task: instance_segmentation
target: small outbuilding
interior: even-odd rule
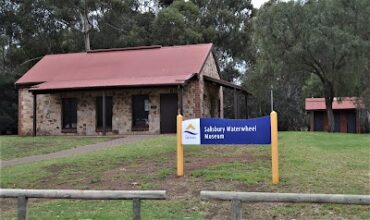
[[[332,105],[333,109],[334,117],[335,132],[354,133],[359,133],[364,130],[361,129],[360,116],[364,108],[362,104],[360,99],[355,97],[345,97],[343,98],[335,98]],[[325,100],[324,98],[306,98],[305,103],[305,110],[307,111],[309,118],[309,123],[310,131],[328,131],[328,119],[326,111]]]
[[[92,50],[85,52],[64,54],[46,55],[16,82],[19,93],[18,131],[19,135],[92,135],[145,133],[149,134],[172,133],[176,132],[176,115],[181,112],[185,118],[210,117],[223,117],[223,88],[231,88],[236,92],[248,95],[247,91],[241,87],[222,80],[220,76],[218,64],[212,51],[212,44],[197,44],[165,47],[159,46],[151,46],[128,48]]]

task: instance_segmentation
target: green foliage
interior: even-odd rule
[[[12,134],[16,133],[16,128],[17,127],[13,126],[17,124],[17,92],[13,85],[14,79],[17,75],[12,72],[6,70],[0,72],[0,98],[1,96],[0,103],[0,134],[4,134],[8,133]]]
[[[248,75],[244,85],[252,91],[253,96],[248,98],[248,108],[250,117],[255,117],[263,115],[269,115],[271,111],[270,97],[271,95],[270,91],[273,90],[274,102],[274,110],[278,112],[279,122],[279,130],[300,130],[305,128],[306,122],[304,107],[304,97],[302,87],[305,78],[304,78],[299,75],[288,75],[286,74],[278,76],[276,80],[273,80],[273,76],[278,74],[272,75],[273,71],[270,69],[266,72],[262,72],[257,69],[253,69]]]
[[[244,73],[243,69],[250,67],[254,54],[251,49],[251,19],[254,15],[254,10],[250,1],[240,0],[230,1],[218,0],[212,1],[198,0],[194,0],[195,4],[199,7],[201,13],[200,22],[205,42],[213,42],[216,46],[217,57],[219,60],[219,64],[222,70],[223,78],[228,81],[239,78]]]
[[[155,17],[154,11],[149,10],[146,12],[141,13],[137,1],[126,1],[122,2],[118,1],[108,1],[105,5],[106,9],[105,13],[101,16],[97,18],[98,29],[91,32],[91,38],[93,49],[102,48],[113,48],[149,45],[152,44],[152,24]]]
[[[304,83],[303,90],[304,97],[321,97],[323,93],[323,90],[321,86],[321,82],[319,78],[315,75],[310,75],[305,81]]]
[[[175,1],[172,5],[160,11],[157,17],[154,22],[153,27],[153,41],[156,43],[168,45],[181,44],[185,44],[196,43],[201,42],[202,36],[199,30],[199,24],[197,24],[197,18],[199,14],[199,8],[190,1],[186,2],[179,0],[180,1]]]
[[[110,1],[106,0],[62,1],[43,0],[39,1],[15,1],[5,0],[0,3],[0,19],[1,85],[2,98],[0,113],[0,126],[1,133],[16,131],[17,95],[13,85],[15,81],[45,54],[84,51],[84,34],[82,28],[81,14],[87,14],[92,49],[160,44],[166,45],[213,42],[223,78],[228,81],[241,81],[254,96],[249,98],[249,116],[253,117],[269,113],[269,102],[270,86],[273,85],[275,98],[275,108],[280,114],[280,128],[300,130],[305,123],[303,101],[306,96],[363,96],[366,105],[370,106],[369,50],[369,1],[354,0],[349,2],[344,0],[312,1],[294,1],[288,2],[270,1],[256,13],[249,0],[226,1],[222,0],[208,1],[204,0],[182,1]],[[232,94],[225,91],[225,117],[233,117]]]
[[[273,2],[260,9],[254,21],[254,37],[258,57],[255,70],[257,80],[264,79],[265,91],[272,83],[276,89],[283,84],[287,87],[298,84],[302,86],[305,81],[313,74],[320,80],[320,84],[306,84],[306,89],[312,85],[311,91],[323,92],[319,95],[326,97],[330,110],[332,101],[335,96],[361,96],[369,84],[367,75],[369,71],[370,41],[368,37],[369,27],[370,2],[359,0],[354,1],[334,0],[326,1],[307,1]],[[298,87],[297,94],[303,99],[302,93]],[[284,94],[284,88],[278,92]],[[278,109],[282,113],[284,109]]]

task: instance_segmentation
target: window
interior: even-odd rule
[[[76,130],[77,128],[77,99],[73,98],[64,98],[66,99],[62,99],[62,127],[63,129],[72,130]]]
[[[98,130],[102,130],[103,128],[103,101],[102,97],[97,97],[96,104],[96,112],[97,124],[96,126]],[[106,128],[107,130],[111,130],[112,128],[112,98],[111,96],[107,96],[106,99],[105,118],[106,124]]]
[[[132,119],[133,126],[133,130],[148,130],[149,126],[148,118],[149,110],[149,99],[147,95],[135,95],[137,96],[133,96],[133,101],[132,105],[133,112],[132,110],[133,116],[133,121]]]

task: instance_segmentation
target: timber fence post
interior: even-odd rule
[[[18,220],[26,220],[27,218],[27,202],[28,198],[24,196],[19,196],[17,199],[18,207],[18,211],[17,209],[18,215]]]
[[[134,198],[133,201],[133,220],[140,220],[141,218],[141,200],[137,198]]]
[[[241,201],[239,200],[231,200],[231,219],[234,220],[241,220],[242,216],[241,209]]]

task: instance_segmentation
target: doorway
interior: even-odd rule
[[[350,133],[356,133],[356,112],[354,111],[348,111],[347,116],[347,132]]]
[[[148,95],[134,95],[132,99],[132,130],[135,131],[145,131],[149,130],[149,123],[148,119],[149,111],[149,99]]]
[[[314,114],[314,131],[321,131],[325,130],[323,129],[324,119],[323,121],[324,117],[324,112],[320,111],[316,111]]]
[[[178,111],[178,99],[177,94],[161,94],[160,97],[160,133],[176,133],[176,118]]]

